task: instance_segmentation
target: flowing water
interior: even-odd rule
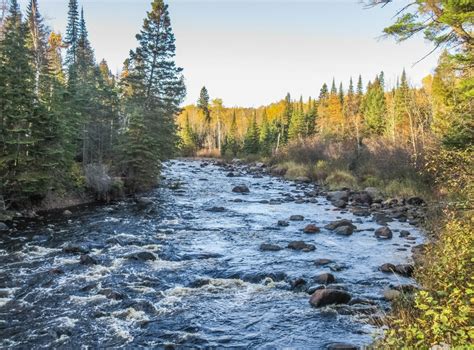
[[[392,240],[381,241],[374,237],[373,229],[378,228],[372,217],[362,218],[334,208],[324,197],[307,197],[314,185],[297,184],[268,176],[255,176],[242,170],[240,177],[227,177],[224,169],[197,161],[173,161],[166,164],[164,186],[148,195],[154,202],[146,209],[130,201],[107,206],[76,209],[72,217],[50,214],[41,221],[31,222],[16,233],[0,236],[0,347],[5,348],[42,348],[119,347],[136,348],[168,346],[202,348],[324,348],[328,343],[344,341],[361,346],[371,342],[377,329],[364,322],[366,312],[354,312],[354,307],[314,309],[309,303],[309,294],[292,290],[291,282],[300,277],[310,282],[315,275],[333,270],[338,283],[354,296],[373,300],[379,313],[389,307],[382,297],[383,289],[392,284],[413,283],[410,279],[380,272],[378,268],[383,262],[402,263],[410,260],[410,246],[422,241],[421,233],[406,223],[395,221],[388,224],[394,230],[409,229],[416,240],[408,242],[395,233]],[[301,231],[309,223],[322,226],[341,217],[353,220],[358,229],[352,236],[338,236],[324,229],[318,234],[308,235]],[[66,253],[63,248],[71,243],[87,247],[98,265],[79,264],[80,254]],[[286,249],[288,242],[302,240],[317,246],[314,252],[302,252]],[[287,227],[278,227],[277,222],[295,214],[304,215],[305,221],[292,223]],[[128,255],[137,252],[152,252],[157,260],[129,260]],[[276,252],[261,252],[258,247],[263,243],[272,243],[286,248]],[[246,195],[232,193],[233,185],[247,184],[251,191]],[[327,257],[336,263],[328,266],[315,266],[314,260]],[[210,211],[213,207],[224,209]]]

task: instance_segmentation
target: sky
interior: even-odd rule
[[[404,67],[412,84],[419,85],[422,78],[431,73],[436,65],[438,52],[417,64],[412,65],[432,50],[432,45],[420,37],[398,44],[392,39],[382,38],[383,28],[393,22],[393,16],[407,1],[397,0],[389,6],[367,9],[357,0],[168,0],[169,8],[177,45],[176,63],[183,68],[188,92],[185,104],[196,103],[201,86],[206,86],[212,98],[222,98],[226,106],[256,107],[280,100],[289,92],[294,98],[318,96],[322,83],[330,84],[333,78],[347,87],[351,75],[355,80],[360,73],[365,84],[381,71],[385,72],[387,86],[392,86]],[[150,5],[150,0],[78,0],[84,9],[91,42],[95,50],[97,60],[106,59],[114,73],[120,69],[130,50],[136,47],[135,36],[139,31]],[[40,9],[50,27],[64,34],[67,20],[67,0],[39,0]],[[28,0],[19,0],[23,10]]]

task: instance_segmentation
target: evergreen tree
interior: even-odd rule
[[[35,76],[31,63],[33,59],[31,52],[27,47],[28,35],[28,24],[23,22],[19,6],[17,0],[11,0],[8,13],[4,27],[4,37],[0,44],[0,116],[1,120],[0,137],[0,168],[1,192],[14,202],[28,200],[33,196],[44,191],[44,179],[36,171],[37,167],[32,151],[38,140],[34,139],[31,130],[38,126],[36,117],[38,113],[37,102],[34,92],[35,88]]]
[[[226,143],[227,147],[226,148],[231,152],[234,157],[237,156],[240,151],[240,146],[238,138],[238,130],[237,119],[235,111],[234,110],[232,117],[232,119],[230,127],[230,131],[227,137]]]
[[[338,95],[341,105],[343,105],[344,101],[344,94],[342,82],[341,82],[339,86]]]
[[[203,112],[205,119],[206,123],[210,124],[211,120],[211,114],[209,106],[209,103],[210,99],[208,91],[204,85],[201,90],[199,99],[197,103],[198,108]]]
[[[386,104],[384,91],[378,76],[377,76],[373,84],[369,82],[366,95],[364,99],[362,108],[366,127],[369,133],[372,134],[381,135],[385,131],[386,123],[385,115],[386,113]]]
[[[301,104],[299,104],[300,108],[294,109],[293,114],[291,118],[291,122],[288,133],[288,139],[292,141],[293,140],[302,139],[305,135],[306,137],[306,122],[304,113],[301,107]]]
[[[260,141],[259,143],[260,134],[256,118],[256,112],[255,112],[244,139],[244,144],[243,149],[246,154],[258,154],[260,149]]]
[[[79,41],[79,33],[80,23],[78,5],[78,0],[69,0],[68,11],[68,21],[66,29],[66,33],[65,42],[68,46],[66,57],[66,63],[70,68],[76,64],[77,60],[77,52]]]
[[[305,115],[305,134],[306,136],[310,136],[314,135],[315,131],[317,115],[317,105],[316,101],[309,97],[308,106],[308,110],[306,114]]]
[[[357,86],[357,95],[361,97],[363,96],[363,84],[361,75],[359,75]]]
[[[262,117],[262,122],[260,130],[260,151],[264,156],[268,156],[272,154],[272,150],[274,138],[273,131],[271,125],[268,120],[267,113],[266,109],[264,109]]]
[[[35,75],[35,92],[38,93],[41,76],[45,73],[47,62],[47,48],[49,31],[44,22],[44,20],[39,11],[37,0],[30,0],[27,10],[27,18],[29,30],[29,34],[27,42],[27,46],[31,50],[33,57],[33,68]]]
[[[325,82],[322,86],[321,91],[320,89],[319,99],[320,101],[327,98],[328,96],[328,87],[326,83]]]
[[[124,82],[131,94],[126,101],[129,123],[122,145],[122,168],[127,178],[127,185],[133,190],[147,188],[157,183],[162,161],[173,154],[177,142],[174,118],[180,110],[179,105],[185,96],[185,89],[181,73],[182,69],[177,67],[174,61],[175,51],[175,38],[172,31],[168,8],[162,0],[153,0],[152,9],[147,15],[141,31],[137,36],[139,47],[130,54],[129,73]]]
[[[335,78],[333,78],[330,92],[331,94],[335,95],[337,94],[337,90],[335,82]]]

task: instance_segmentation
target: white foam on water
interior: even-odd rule
[[[146,322],[150,321],[150,320],[147,315],[144,311],[138,311],[132,307],[128,308],[128,309],[112,313],[113,316],[116,317],[127,320],[131,322]]]
[[[67,317],[61,317],[55,320],[56,323],[59,323],[60,326],[68,328],[74,328],[77,322],[79,322],[79,320],[78,319],[74,319]]]
[[[90,303],[94,303],[106,301],[107,299],[105,295],[97,294],[98,295],[84,296],[71,296],[69,297],[72,302],[78,304],[85,305]]]
[[[0,298],[0,307],[2,307],[6,305],[6,304],[12,300],[14,299],[12,298]]]
[[[30,246],[27,251],[29,256],[39,257],[43,257],[50,254],[56,253],[59,251],[61,251],[61,249],[57,248],[50,248],[39,246]]]

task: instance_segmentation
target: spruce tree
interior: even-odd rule
[[[260,150],[261,154],[265,156],[269,156],[272,154],[272,150],[274,138],[274,134],[272,128],[272,127],[268,120],[267,113],[266,109],[264,109],[262,117],[262,122],[260,130]]]
[[[175,116],[180,110],[179,106],[185,95],[185,89],[181,73],[182,69],[177,67],[174,61],[175,51],[175,39],[172,30],[168,7],[162,0],[153,0],[152,9],[147,15],[141,31],[137,36],[139,47],[130,53],[129,74],[124,80],[123,84],[127,85],[131,95],[125,100],[129,123],[122,144],[122,170],[127,177],[127,184],[131,190],[144,189],[156,184],[161,166],[161,161],[173,155],[177,142]]]
[[[338,95],[341,105],[343,105],[344,101],[344,94],[342,82],[341,82],[339,86]]]
[[[35,145],[36,141],[33,137],[31,130],[38,126],[36,121],[37,111],[37,101],[34,93],[35,87],[35,76],[31,63],[33,59],[31,52],[27,47],[28,33],[28,24],[23,21],[17,0],[11,0],[9,9],[4,28],[4,37],[0,44],[0,127],[0,168],[1,192],[13,202],[21,202],[42,191],[44,185],[42,180],[36,175],[34,160],[31,152]]]
[[[205,122],[209,124],[211,121],[211,116],[209,104],[210,99],[208,91],[204,85],[201,90],[199,99],[197,103],[198,108],[203,112],[204,116]]]
[[[47,63],[47,47],[49,34],[49,30],[45,24],[42,16],[39,11],[37,0],[30,0],[27,10],[27,17],[29,32],[27,43],[28,48],[31,50],[33,57],[33,62],[32,62],[35,75],[35,91],[38,95],[39,91],[40,80],[45,72]]]
[[[377,76],[373,84],[369,82],[367,90],[363,103],[362,109],[364,117],[366,127],[369,134],[381,135],[385,131],[386,123],[386,104],[384,90],[380,80],[378,76]]]
[[[235,110],[234,110],[230,127],[229,133],[227,136],[226,147],[231,153],[234,157],[237,156],[240,151],[240,145],[238,135],[238,130],[237,119]]]
[[[260,145],[259,138],[260,135],[258,126],[256,118],[256,112],[255,112],[244,139],[244,144],[243,148],[245,153],[248,154],[258,154],[260,149]]]
[[[79,32],[80,22],[79,15],[78,0],[69,0],[68,11],[68,20],[66,29],[66,33],[65,42],[68,46],[66,57],[66,63],[70,69],[76,64],[77,60],[77,52],[79,41]]]

